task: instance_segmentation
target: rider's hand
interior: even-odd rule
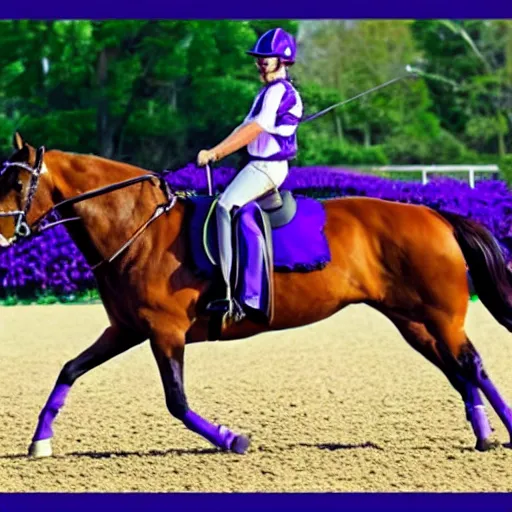
[[[216,160],[216,156],[214,152],[210,150],[202,150],[198,153],[197,160],[198,166],[202,167],[206,165],[210,162]]]

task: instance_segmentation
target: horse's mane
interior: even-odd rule
[[[47,151],[47,155],[51,157],[64,157],[76,164],[82,165],[92,163],[99,166],[110,167],[114,167],[120,170],[134,171],[138,174],[149,174],[159,176],[158,172],[150,170],[131,164],[123,162],[92,154],[78,153],[64,151],[55,149]]]

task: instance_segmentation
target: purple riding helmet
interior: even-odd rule
[[[280,28],[275,28],[264,33],[258,40],[252,50],[247,51],[246,53],[257,58],[264,58],[275,57],[279,58],[282,63],[288,65],[293,65],[296,57],[296,43],[294,38],[287,32]]]

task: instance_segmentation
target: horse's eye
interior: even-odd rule
[[[21,181],[17,181],[14,187],[15,191],[20,193],[22,191],[23,185]]]

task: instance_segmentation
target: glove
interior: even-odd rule
[[[207,165],[209,162],[218,160],[214,152],[210,150],[201,150],[198,154],[197,158],[197,162],[198,166],[202,167]]]

